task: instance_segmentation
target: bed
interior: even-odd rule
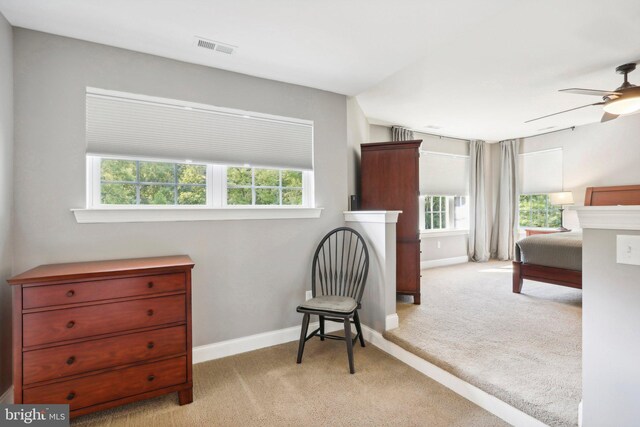
[[[522,289],[523,279],[531,280],[575,288],[582,289],[582,232],[559,232],[551,234],[542,234],[529,236],[516,243],[515,259],[513,263],[513,293],[520,293]],[[592,187],[587,188],[585,198],[585,206],[636,205],[640,205],[640,185],[630,185],[632,186]]]

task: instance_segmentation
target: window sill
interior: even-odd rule
[[[431,230],[427,231],[423,230],[419,233],[421,238],[429,238],[455,236],[468,235],[470,230],[459,230],[455,229],[453,230]]]
[[[159,222],[234,220],[294,219],[302,219],[319,218],[323,208],[192,208],[101,208],[99,209],[71,209],[78,223],[124,223]]]

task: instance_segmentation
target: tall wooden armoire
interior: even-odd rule
[[[418,202],[419,192],[419,148],[422,140],[388,142],[361,144],[361,210],[401,210],[396,228],[397,240],[396,286],[398,294],[413,295],[415,304],[420,304],[420,263],[419,212]]]

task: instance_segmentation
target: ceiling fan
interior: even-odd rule
[[[577,88],[562,89],[561,92],[577,94],[601,96],[603,101],[566,110],[547,115],[526,121],[528,123],[549,117],[584,108],[594,106],[603,106],[604,114],[600,122],[604,122],[615,119],[621,115],[626,115],[635,113],[640,111],[640,87],[629,83],[627,75],[636,69],[636,63],[629,63],[617,67],[616,72],[624,75],[624,81],[622,85],[613,91],[609,91]]]

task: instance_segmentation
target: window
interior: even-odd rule
[[[220,208],[228,206],[312,207],[312,172],[287,169],[236,167],[208,164],[199,164],[88,156],[88,208],[145,206],[150,207],[178,207],[182,206]]]
[[[532,194],[524,195],[520,195],[519,214],[519,223],[520,227],[546,227],[555,228],[561,226],[561,214],[560,207],[554,206],[549,203],[549,198],[547,194]]]
[[[87,209],[72,209],[78,222],[88,223],[111,222],[187,221],[213,220],[318,218],[323,209],[315,207],[313,171],[314,124],[312,120],[235,109],[187,101],[86,87],[86,109]]]
[[[420,198],[420,206],[424,208],[424,215],[420,215],[425,219],[422,226],[422,230],[463,230],[468,229],[468,211],[467,198],[464,196],[424,196]]]
[[[228,167],[226,171],[226,182],[227,186],[226,199],[227,205],[280,205],[301,206],[303,202],[303,171],[251,168]]]
[[[100,183],[99,196],[101,205],[206,205],[206,165],[199,165],[115,159],[100,159]]]

